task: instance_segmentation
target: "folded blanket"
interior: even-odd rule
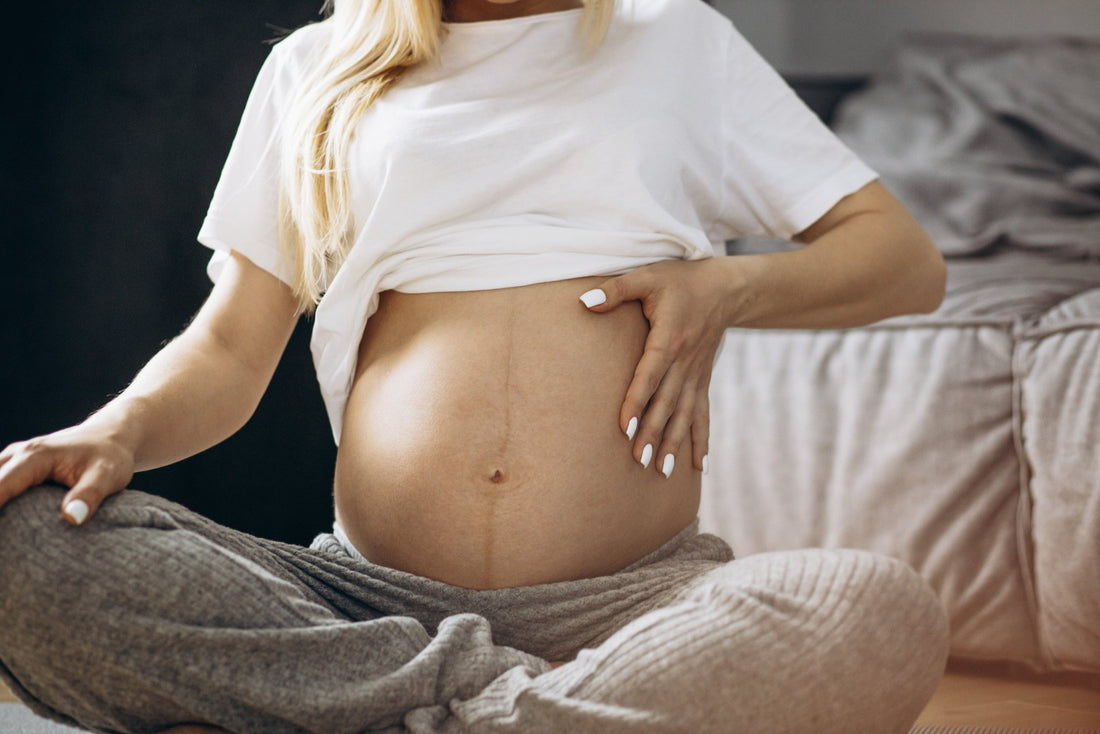
[[[1071,257],[1100,258],[1100,41],[1068,38],[1000,39],[936,34],[905,38],[890,61],[865,90],[853,94],[838,108],[835,127],[839,135],[882,175],[883,182],[914,212],[946,255],[969,255],[1004,246],[1050,250]]]

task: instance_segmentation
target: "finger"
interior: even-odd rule
[[[52,478],[52,463],[43,449],[31,446],[28,441],[15,451],[0,468],[0,506],[29,488],[40,484]]]
[[[37,440],[33,439],[28,441],[22,441],[13,443],[6,446],[0,454],[0,476],[3,476],[3,467],[21,456],[24,456],[31,452],[29,451],[35,444]]]
[[[579,297],[585,307],[594,312],[602,313],[612,310],[624,302],[632,300],[642,300],[649,292],[650,279],[637,269],[626,274],[605,280],[596,287],[585,292]]]
[[[647,405],[639,427],[638,436],[635,441],[634,448],[635,458],[646,467],[653,458],[659,458],[657,470],[663,469],[666,454],[657,455],[656,451],[662,444],[663,437],[669,420],[676,410],[682,394],[684,380],[683,369],[678,363],[674,363],[665,374],[657,390]]]
[[[676,407],[665,428],[661,443],[656,454],[658,468],[666,478],[670,477],[676,465],[676,455],[689,437],[694,413],[694,404],[696,397],[696,391],[693,385],[685,384],[680,394]],[[685,453],[685,458],[690,458],[690,454]]]
[[[93,515],[105,498],[116,491],[113,480],[116,474],[113,467],[101,462],[97,462],[87,469],[64,497],[61,504],[62,513],[71,524],[80,525]]]
[[[647,338],[643,353],[636,367],[624,398],[620,413],[620,427],[630,439],[634,439],[643,417],[648,411],[648,406],[673,363],[674,355],[665,347],[662,339],[651,331]],[[636,445],[645,445],[639,441]]]
[[[708,387],[702,387],[697,390],[691,427],[693,466],[705,474],[709,473],[709,392]]]
[[[649,410],[649,405],[669,371],[680,357],[687,342],[686,335],[670,329],[654,326],[647,335],[642,354],[627,389],[620,415],[620,425],[629,438],[633,438],[630,428],[633,420]]]

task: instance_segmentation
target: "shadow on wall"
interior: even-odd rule
[[[180,331],[210,290],[204,267],[209,254],[195,239],[256,72],[267,53],[273,26],[294,28],[315,18],[321,1],[259,0],[244,4],[199,0],[183,3],[116,2],[67,5],[59,18],[44,18],[41,6],[24,22],[14,22],[36,53],[10,56],[6,66],[12,72],[4,114],[18,129],[4,138],[3,192],[6,221],[0,283],[4,310],[0,322],[0,443],[4,444],[76,423],[122,388],[162,343]],[[307,322],[300,323],[271,387],[252,422],[228,442],[184,463],[136,476],[131,486],[169,497],[232,527],[300,544],[331,525],[331,475],[335,452],[310,362]]]

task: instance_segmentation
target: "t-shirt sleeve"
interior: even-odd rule
[[[206,269],[210,279],[216,282],[231,250],[236,250],[255,264],[289,284],[293,282],[292,272],[280,259],[277,222],[278,208],[278,183],[280,150],[277,125],[290,82],[281,50],[284,41],[274,47],[259,72],[249,96],[237,131],[197,239],[201,244],[215,251]]]
[[[721,125],[722,171],[718,191],[718,216],[707,235],[714,242],[744,236],[755,236],[788,239],[812,225],[846,195],[851,194],[877,177],[801,100],[774,69],[750,45],[731,24],[721,89]]]

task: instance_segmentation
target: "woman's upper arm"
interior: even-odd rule
[[[842,199],[812,225],[794,236],[792,240],[813,246],[814,251],[825,247],[831,258],[842,259],[850,269],[856,264],[874,281],[883,284],[891,283],[889,272],[905,280],[888,287],[891,292],[889,297],[894,306],[902,302],[898,294],[905,292],[908,297],[907,306],[898,313],[931,312],[940,306],[944,296],[946,267],[942,256],[921,225],[881,182],[874,181]]]
[[[908,213],[892,194],[878,181],[873,181],[854,192],[842,198],[823,215],[810,226],[792,237],[792,240],[804,244],[811,243],[843,222],[852,217],[873,212],[892,215],[908,220]]]
[[[200,330],[228,351],[245,366],[266,380],[270,378],[289,340],[300,313],[298,302],[289,286],[239,253],[234,250],[226,262],[210,295],[187,330]]]

